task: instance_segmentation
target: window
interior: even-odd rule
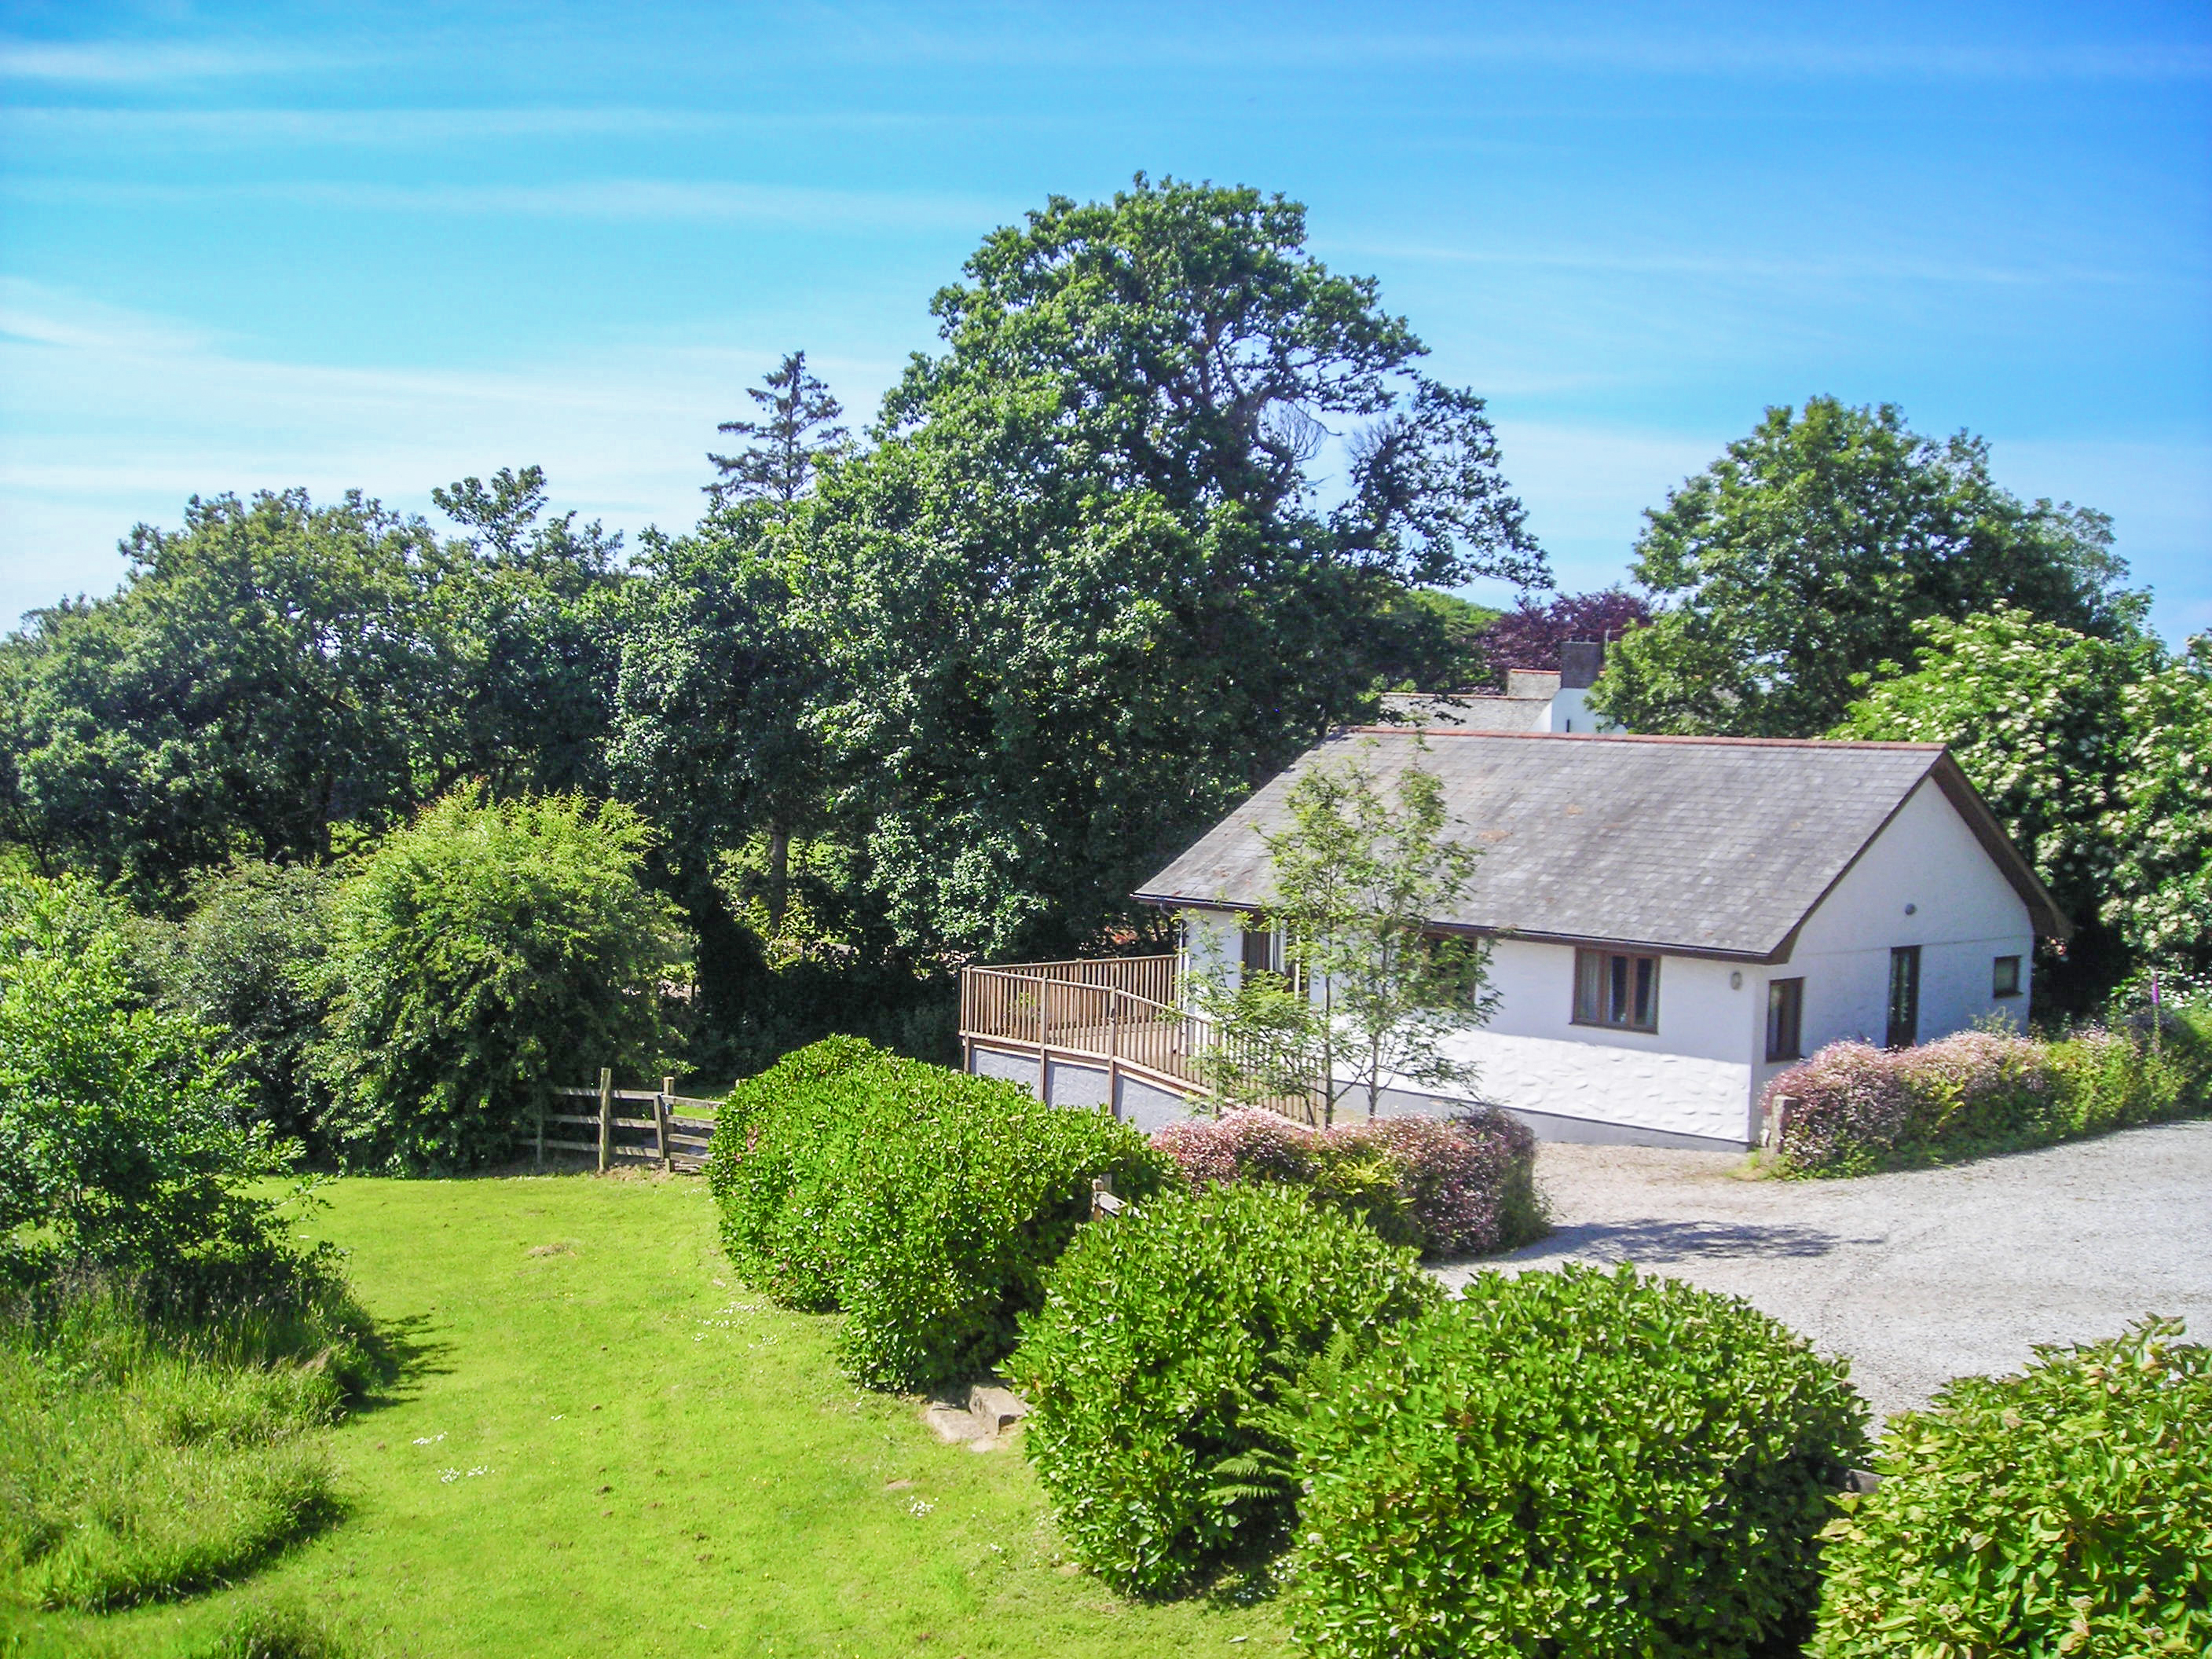
[[[1242,967],[1246,976],[1259,972],[1279,972],[1281,964],[1279,935],[1272,929],[1248,929],[1242,933]]]
[[[1656,1032],[1660,959],[1656,957],[1577,949],[1573,1023]]]
[[[2021,993],[2021,976],[2022,959],[2019,955],[1996,957],[1993,962],[1992,995],[1996,998],[2018,997]]]
[[[1796,977],[1770,981],[1767,1009],[1765,1059],[1770,1062],[1796,1060],[1802,1057],[1802,1033],[1803,978]]]
[[[1893,1049],[1911,1047],[1917,1042],[1921,969],[1921,946],[1895,947],[1891,952],[1886,1046]]]
[[[1306,982],[1303,963],[1289,962],[1284,933],[1279,929],[1247,929],[1242,932],[1242,964],[1243,978],[1248,983],[1255,974],[1266,973],[1280,976],[1291,989],[1302,992]]]

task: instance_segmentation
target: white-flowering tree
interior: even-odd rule
[[[1191,975],[1194,1005],[1219,1028],[1220,1040],[1200,1060],[1209,1081],[1224,1097],[1245,1103],[1303,1096],[1317,1100],[1324,1125],[1347,1103],[1363,1102],[1371,1118],[1385,1086],[1465,1091],[1474,1083],[1474,1068],[1445,1051],[1449,1034],[1488,1018],[1497,1000],[1486,983],[1486,948],[1473,939],[1440,934],[1431,923],[1465,894],[1474,875],[1478,850],[1451,837],[1441,782],[1433,773],[1411,767],[1386,786],[1368,753],[1309,771],[1291,790],[1286,827],[1267,835],[1273,900],[1243,919],[1248,928],[1274,930],[1283,940],[1283,972],[1250,972],[1233,979],[1226,963],[1204,964]]]

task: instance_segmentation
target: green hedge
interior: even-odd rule
[[[2128,1024],[2087,1028],[2055,1042],[1977,1030],[1893,1052],[1861,1042],[1833,1043],[1771,1079],[1765,1091],[1770,1110],[1781,1096],[1796,1100],[1778,1148],[1785,1168],[1798,1175],[1845,1176],[1930,1164],[2044,1145],[2206,1110],[2212,1103],[2212,1012],[2197,1008],[2165,1016],[2155,1047],[2147,1031]]]
[[[1480,1275],[1456,1300],[1382,1346],[1301,1421],[1297,1438],[1310,1491],[1300,1508],[1293,1630],[1310,1653],[1337,1659],[1401,1659],[1470,1654],[1634,1659],[1728,1659],[1804,1638],[1819,1589],[1817,1547],[1846,1468],[1863,1455],[1865,1411],[1840,1365],[1820,1359],[1802,1340],[1744,1303],[1662,1278],[1570,1267],[1559,1272]]]
[[[1844,1500],[1850,1512],[1832,1525],[1825,1554],[1828,1575],[1813,1651],[1822,1659],[1916,1659],[1925,1654],[2145,1658],[2212,1653],[2212,1349],[2179,1342],[2179,1322],[2145,1321],[2118,1339],[2087,1347],[2038,1349],[2038,1361],[2019,1377],[1960,1377],[1940,1392],[1928,1409],[1892,1419],[1877,1466],[1884,1479],[1872,1493]]]
[[[891,1055],[853,1038],[833,1038],[797,1052],[738,1090],[720,1110],[708,1170],[727,1250],[739,1272],[787,1307],[845,1310],[838,1350],[849,1375],[870,1386],[921,1389],[975,1375],[1000,1360],[1014,1344],[1019,1316],[1042,1304],[1044,1273],[1089,1213],[1092,1178],[1104,1173],[1124,1196],[1141,1200],[1170,1180],[1166,1161],[1134,1130],[1093,1111],[1044,1106],[1017,1086]]]
[[[1282,1187],[1237,1184],[1164,1197],[1114,1221],[1087,1227],[1052,1273],[1044,1310],[1029,1322],[1009,1370],[1032,1405],[1025,1444],[1075,1557],[1116,1588],[1138,1595],[1173,1593],[1218,1565],[1279,1548],[1296,1500],[1283,1407],[1322,1355],[1340,1360],[1434,1302],[1440,1294],[1407,1249],[1386,1243],[1358,1222]]]

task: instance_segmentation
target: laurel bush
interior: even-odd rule
[[[2180,1341],[2180,1322],[2148,1318],[2114,1340],[2076,1347],[2039,1346],[2034,1363],[2016,1377],[1964,1376],[1948,1383],[1926,1408],[1891,1419],[1876,1465],[1882,1480],[1873,1492],[1844,1499],[1847,1512],[1828,1527],[1826,1583],[1813,1652],[1821,1659],[1911,1659],[2016,1653],[2046,1659],[2147,1659],[2212,1653],[2212,1349]]]
[[[1778,1650],[1806,1635],[1819,1589],[1817,1540],[1848,1468],[1863,1454],[1866,1412],[1840,1364],[1822,1360],[1800,1339],[1747,1304],[1667,1279],[1572,1267],[1556,1272],[1478,1275],[1460,1298],[1382,1342],[1296,1421],[1295,1439],[1308,1492],[1299,1508],[1292,1626],[1307,1652],[1333,1659],[1426,1659],[1473,1653],[1590,1659],[1722,1659]]]
[[[1014,1344],[1019,1317],[1043,1302],[1043,1276],[1091,1212],[1093,1179],[1103,1175],[1125,1198],[1141,1201],[1173,1178],[1170,1165],[1134,1129],[1094,1111],[1044,1105],[1015,1085],[890,1054],[856,1039],[840,1036],[799,1051],[737,1090],[720,1112],[708,1170],[727,1250],[741,1273],[785,1306],[845,1312],[837,1346],[848,1374],[869,1386],[920,1389],[972,1376],[997,1363]]]
[[[1297,1492],[1286,1423],[1304,1390],[1436,1301],[1439,1293],[1408,1249],[1383,1243],[1370,1229],[1285,1187],[1232,1183],[1164,1196],[1116,1219],[1086,1227],[1050,1275],[1044,1309],[1027,1322],[1009,1370],[1032,1403],[1025,1444],[1074,1557],[1118,1589],[1140,1595],[1171,1595],[1228,1563],[1265,1558],[1284,1543]]]

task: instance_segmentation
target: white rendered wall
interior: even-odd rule
[[[1922,946],[1919,1040],[1925,1043],[1995,1015],[2018,1027],[2026,1018],[2035,939],[2028,908],[1934,781],[1924,781],[1808,919],[1796,940],[1789,962],[1764,970],[1769,978],[1804,978],[1802,1046],[1808,1054],[1828,1042],[1854,1038],[1880,1044],[1886,1036],[1888,975],[1892,947]],[[2021,957],[2021,994],[2000,1000],[1992,994],[1992,964],[2000,955]],[[1761,1062],[1761,1081],[1782,1067]]]
[[[1487,1024],[1450,1038],[1448,1051],[1480,1068],[1474,1097],[1518,1110],[1592,1123],[1741,1144],[1752,1140],[1753,1036],[1759,1018],[1756,974],[1727,963],[1668,956],[1661,961],[1656,1030],[1648,1033],[1573,1024],[1574,948],[1506,939],[1492,945],[1489,981],[1500,995],[1498,1012]]]

